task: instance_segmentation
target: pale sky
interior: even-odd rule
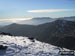
[[[58,17],[62,17],[75,16],[75,0],[0,0],[0,19],[11,19],[15,18],[20,19],[24,19],[22,18],[26,19],[34,17],[50,17],[54,18]]]

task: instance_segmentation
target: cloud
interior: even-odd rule
[[[26,12],[35,13],[47,13],[58,12],[69,11],[75,11],[75,9],[47,9],[49,10],[45,9],[47,10],[29,10]]]
[[[30,18],[12,18],[8,19],[0,19],[0,22],[14,22],[14,23],[22,21],[32,19]]]

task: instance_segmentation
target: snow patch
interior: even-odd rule
[[[0,35],[0,45],[4,45],[8,46],[7,50],[3,51],[0,50],[0,55],[9,56],[60,56],[58,53],[60,48],[56,46],[55,46],[45,43],[35,40],[35,42],[32,42],[32,41],[28,39],[28,37],[14,36],[6,36],[8,35],[4,36]],[[67,50],[69,49],[65,49],[63,50]],[[2,52],[2,53],[1,54],[1,52]]]

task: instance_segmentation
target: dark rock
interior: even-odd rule
[[[7,46],[0,45],[0,50],[5,50],[9,47]]]
[[[28,38],[33,42],[35,42],[34,38],[32,37]]]
[[[3,32],[1,32],[0,35],[7,35],[12,36],[12,34]]]

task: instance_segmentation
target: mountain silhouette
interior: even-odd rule
[[[72,17],[64,17],[58,18],[56,19],[62,20],[73,21],[75,21],[75,16],[70,16]]]
[[[33,25],[37,25],[44,24],[45,23],[54,21],[55,19],[48,17],[36,17],[29,20],[26,20],[18,22],[20,24],[24,24]]]
[[[14,23],[22,24],[35,25],[37,25],[45,23],[54,21],[55,19],[48,17],[37,17],[33,18],[29,20],[24,20],[20,21],[20,20],[17,22]],[[14,22],[5,20],[4,21],[0,21],[0,26],[4,26],[12,24]],[[17,18],[17,20],[18,20],[18,19]]]

